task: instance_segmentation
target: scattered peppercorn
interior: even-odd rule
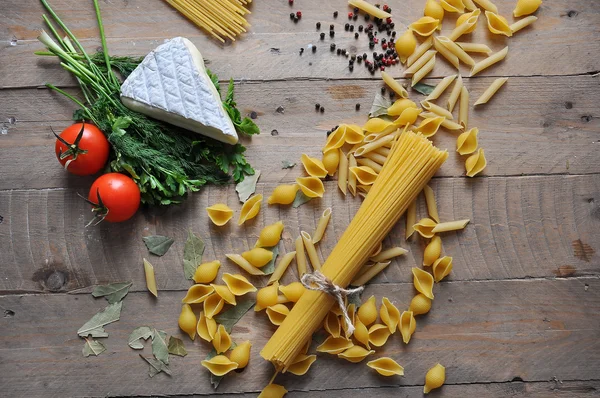
[[[331,43],[330,46],[330,50],[333,51],[336,49],[336,45],[335,43]]]
[[[363,59],[361,55],[360,54],[357,58],[357,62],[360,63],[361,63],[362,59]]]
[[[318,110],[320,109],[321,105],[318,103],[315,104],[315,109]]]
[[[299,20],[299,17],[295,15],[294,15],[293,19],[296,24]]]
[[[301,11],[297,11],[296,14],[297,17],[300,18],[302,17],[302,13]]]
[[[321,28],[321,24],[322,23],[318,22],[316,24],[316,29],[320,29]]]
[[[325,36],[325,34],[326,33],[322,32],[320,34],[320,39],[323,40],[324,40]]]
[[[360,109],[360,103],[356,103],[355,107],[356,111],[359,111]]]
[[[295,0],[288,0],[289,5],[293,5],[294,1]]]
[[[294,20],[293,19],[295,18],[295,14],[294,13],[290,13],[290,19]]]
[[[356,21],[358,19],[358,15],[356,12],[353,16],[353,20]]]
[[[395,92],[394,92],[390,90],[389,97],[390,95],[390,99],[393,99],[395,96]]]
[[[346,23],[344,27],[345,31],[348,31],[350,27],[349,23]]]
[[[354,30],[354,25],[350,25],[350,32],[353,32]]]
[[[333,13],[333,17],[336,18],[338,17],[338,11],[334,11]]]
[[[348,19],[352,19],[353,15],[353,12],[349,12],[348,15]]]
[[[325,109],[323,106],[320,106],[320,112],[323,113],[324,113]]]
[[[351,65],[350,63],[349,67],[349,71],[352,72],[354,68],[352,63]]]
[[[385,94],[386,90],[385,87],[381,87],[381,93],[382,95]]]
[[[330,37],[334,37],[335,35],[335,31],[333,30],[332,29],[329,33]]]
[[[374,43],[372,42],[369,43],[369,48],[372,49],[374,48]]]
[[[299,53],[301,56],[303,54],[304,50],[304,48],[300,48]]]
[[[391,35],[393,36],[391,37],[395,37],[396,35],[396,31],[393,31]]]
[[[358,29],[359,32],[363,32],[364,27],[362,26],[364,25],[360,25],[359,24]]]
[[[316,45],[313,45],[312,47],[312,51],[314,54],[317,50],[317,49]]]
[[[341,54],[341,50],[339,47],[337,50],[337,55],[340,55]]]
[[[353,61],[357,59],[356,53],[355,55],[354,53],[351,57],[352,62]]]
[[[369,14],[365,14],[365,21],[369,21],[370,19],[370,15]]]
[[[257,117],[258,116],[256,111],[252,111],[250,114],[250,118],[252,119],[256,119]]]
[[[382,49],[385,50],[386,50],[388,46],[386,45],[388,44],[384,43],[382,45]]]

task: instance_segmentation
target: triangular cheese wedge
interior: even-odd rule
[[[126,107],[156,119],[190,130],[229,144],[234,144],[239,141],[235,128],[223,106],[220,96],[207,73],[201,53],[187,38],[178,37],[165,42],[147,55],[139,66],[130,75],[121,86],[121,100]]]

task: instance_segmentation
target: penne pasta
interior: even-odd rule
[[[439,223],[439,216],[437,206],[433,189],[427,184],[423,190],[429,217],[438,223]]]
[[[484,9],[491,12],[498,13],[498,9],[496,5],[490,0],[473,0],[474,2],[475,3]]]
[[[407,240],[411,237],[414,232],[414,226],[417,221],[417,204],[415,199],[408,207],[406,211],[406,218],[405,239]]]
[[[537,16],[529,16],[527,17],[522,19],[510,25],[509,26],[513,34],[514,33],[515,33],[526,27],[530,25],[537,20]]]
[[[298,272],[299,277],[307,273],[307,266],[305,250],[303,240],[300,235],[295,241],[296,256],[296,260]]]
[[[433,46],[433,36],[431,36],[417,47],[413,53],[407,59],[406,65],[409,67],[415,62]]]
[[[474,105],[475,106],[484,104],[488,102],[494,95],[504,84],[508,80],[508,76],[504,78],[495,79],[492,83],[477,100]]]
[[[460,46],[465,52],[478,53],[483,53],[487,55],[489,55],[492,51],[488,46],[482,43],[459,42],[458,42],[455,43]]]
[[[475,61],[461,48],[453,41],[447,37],[442,36],[438,36],[436,39],[448,49],[453,54],[462,62],[467,65],[472,66],[475,64]]]
[[[245,258],[238,254],[226,254],[226,257],[250,274],[253,275],[264,275],[264,272],[250,264]]]
[[[380,147],[382,148],[378,148],[374,150],[373,149],[373,153],[376,153],[386,157],[390,154],[390,149],[385,147]]]
[[[354,156],[350,155],[353,159],[355,155],[357,157],[363,156],[368,153],[374,150],[384,146],[389,143],[393,141],[395,137],[394,135],[387,135],[381,138],[374,141],[368,143],[362,146],[355,151]],[[349,157],[349,164],[351,159]],[[356,164],[349,166],[356,166]],[[349,178],[350,180],[350,175]]]
[[[452,120],[446,119],[444,119],[441,124],[441,126],[449,130],[463,130],[463,126],[456,122]],[[419,116],[426,119],[429,118],[434,118],[439,116],[432,112],[424,112],[426,113],[421,113]]]
[[[505,48],[497,52],[478,62],[472,67],[471,71],[470,76],[473,76],[477,74],[487,68],[504,59],[508,52],[508,45]]]
[[[150,262],[148,262],[144,257],[143,262],[144,270],[145,274],[145,278],[148,291],[152,293],[156,298],[157,296],[157,288],[154,269]]]
[[[383,166],[380,164],[370,159],[365,157],[362,157],[357,159],[357,163],[362,166],[367,166],[372,168],[375,172],[379,173],[381,170]]]
[[[450,112],[452,112],[458,100],[463,86],[463,82],[462,77],[463,76],[459,75],[452,90],[447,102],[447,107]]]
[[[435,50],[430,50],[426,52],[417,60],[409,67],[403,72],[404,76],[408,77],[412,77],[415,73],[421,69],[426,65],[428,61],[434,57],[436,52]]]
[[[377,18],[384,19],[393,17],[392,15],[373,5],[363,0],[348,0],[348,4],[354,7],[358,8],[368,14]]]
[[[347,173],[348,179],[348,191],[354,196],[356,196],[356,183],[357,185],[356,176],[352,173],[350,172],[351,168],[357,166],[356,158],[353,154],[349,154],[348,157],[348,175]]]
[[[375,262],[381,262],[386,261],[391,259],[405,254],[409,251],[405,249],[400,247],[392,247],[394,248],[387,249],[370,258],[369,260]]]
[[[476,5],[474,4],[473,0],[462,0],[463,3],[466,9],[470,11],[473,11],[477,9]]]
[[[461,125],[466,129],[468,124],[469,106],[469,93],[466,87],[464,85],[461,89],[459,108],[459,116],[458,120]]]
[[[434,48],[447,60],[456,68],[459,68],[459,61],[458,57],[454,54],[443,44],[439,41],[437,37],[435,37],[434,40]]]
[[[381,71],[381,76],[386,85],[402,98],[408,98],[408,94],[407,90],[390,75],[384,71]]]
[[[428,74],[432,71],[435,65],[435,56],[429,60],[424,66],[415,73],[412,77],[411,87],[414,86],[420,81]]]
[[[455,74],[446,77],[440,81],[433,91],[427,96],[425,100],[429,101],[437,99],[442,95],[452,82],[456,79],[457,75]]]
[[[385,162],[386,161],[386,157],[382,155],[376,153],[372,151],[372,152],[367,153],[364,157],[368,159],[372,160],[382,166]]]
[[[346,196],[347,190],[348,166],[348,159],[345,153],[340,149],[339,150],[340,152],[338,170],[338,186],[341,192]]]
[[[318,255],[310,234],[304,231],[301,231],[301,235],[304,245],[307,254],[313,269],[313,271],[321,271],[321,262]]]
[[[461,36],[466,33],[470,33],[468,31],[476,25],[478,20],[478,16],[471,16],[465,21],[459,25],[455,27],[452,31],[448,36],[448,39],[454,42]]]
[[[470,221],[468,218],[463,220],[459,220],[439,223],[434,226],[432,230],[433,234],[439,233],[459,230],[464,229]]]
[[[421,103],[422,107],[426,110],[435,114],[438,116],[442,116],[448,119],[453,119],[453,114],[446,109],[445,109],[429,101],[425,100],[424,99]]]
[[[292,251],[285,254],[281,259],[276,267],[267,284],[271,284],[277,281],[279,281],[293,260],[296,256],[296,252]]]
[[[352,281],[350,285],[356,286],[360,286],[364,285],[370,281],[374,277],[386,268],[392,262],[389,261],[385,262],[378,262],[366,269],[366,271],[361,274]]]
[[[319,220],[316,228],[311,241],[315,244],[319,242],[323,237],[331,217],[332,210],[330,206],[329,208],[325,209],[322,214]]]

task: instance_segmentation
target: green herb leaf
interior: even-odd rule
[[[158,331],[157,329],[153,329],[152,334],[152,351],[154,355],[157,359],[165,364],[169,364],[169,358],[168,356],[169,352],[166,339],[167,339],[167,334],[163,331]]]
[[[155,375],[161,372],[163,372],[170,376],[171,376],[171,373],[169,367],[164,363],[154,358],[147,358],[140,354],[138,355],[147,362],[150,366],[149,371],[149,375],[152,379]]]
[[[105,346],[100,342],[89,338],[85,338],[86,341],[82,350],[82,353],[84,357],[94,356],[98,356],[106,350]]]
[[[230,78],[227,91],[226,97],[224,102],[232,107],[236,107],[236,104],[234,100],[234,82],[232,78]]]
[[[239,131],[244,134],[249,135],[256,135],[260,133],[260,129],[258,127],[250,118],[246,117],[245,117],[238,123],[234,123],[234,124],[238,131]]]
[[[94,337],[105,337],[109,336],[104,331],[102,327],[106,325],[119,320],[122,307],[122,301],[109,305],[104,309],[96,314],[77,331],[79,336],[84,337],[91,335]],[[98,336],[99,331],[100,332],[107,335]]]
[[[135,329],[130,335],[128,339],[128,343],[131,348],[136,349],[143,349],[144,347],[143,342],[142,344],[141,339],[147,340],[148,338],[152,337],[153,332],[150,328],[146,326],[142,326]]]
[[[114,283],[95,287],[92,293],[93,297],[100,297],[104,296],[108,300],[109,304],[113,304],[122,300],[128,293],[129,289],[132,285],[132,282],[123,282],[121,283]]]
[[[182,340],[176,337],[172,336],[170,336],[168,346],[168,350],[169,354],[185,357],[188,353],[186,349]]]
[[[279,249],[277,244],[276,246],[270,247],[271,248],[267,247],[265,249],[269,250],[273,253],[273,257],[272,258],[266,265],[261,268],[265,275],[270,275],[274,272],[275,268],[275,263],[277,258],[279,254]]]
[[[202,259],[205,248],[204,242],[191,231],[190,228],[188,235],[184,248],[184,273],[186,279],[192,279],[198,266],[202,263]]]
[[[163,256],[169,249],[174,242],[173,239],[165,236],[155,235],[144,237],[143,236],[143,240],[150,253],[154,254],[158,256]]]
[[[228,333],[231,333],[233,326],[255,305],[256,301],[252,299],[248,299],[244,301],[238,301],[237,305],[233,306],[227,310],[215,316],[214,319],[218,324],[222,324]]]
[[[132,121],[131,117],[127,116],[122,116],[115,119],[112,126],[112,132],[117,135],[120,136],[126,134],[125,128],[126,129],[131,125]]]
[[[216,74],[215,74],[210,70],[207,68],[206,70],[207,74],[211,80],[216,89],[220,96],[221,93],[220,90],[220,85],[219,80]]]
[[[419,82],[413,86],[412,85],[412,89],[422,94],[423,95],[429,95],[435,88],[435,86],[434,86]]]
[[[387,110],[392,104],[390,100],[379,93],[376,93],[372,106],[369,113],[369,117],[378,117],[383,115],[387,115]]]
[[[293,203],[292,204],[293,208],[297,208],[302,205],[313,199],[313,198],[306,196],[301,190],[297,190],[296,196]]]
[[[285,160],[283,161],[282,162],[282,169],[290,169],[297,165],[296,164],[296,163]]]
[[[238,195],[240,202],[245,203],[251,195],[255,192],[257,183],[260,176],[261,172],[260,170],[256,170],[253,176],[245,176],[244,180],[236,185],[236,191]]]

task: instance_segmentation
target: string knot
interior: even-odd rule
[[[345,289],[336,285],[318,270],[311,274],[304,274],[301,279],[303,286],[310,290],[321,291],[326,293],[332,296],[336,299],[341,311],[347,327],[346,329],[347,337],[351,336],[355,329],[350,318],[349,317],[347,309],[344,303],[344,298],[351,294],[363,292],[364,288],[363,286],[350,289]]]

